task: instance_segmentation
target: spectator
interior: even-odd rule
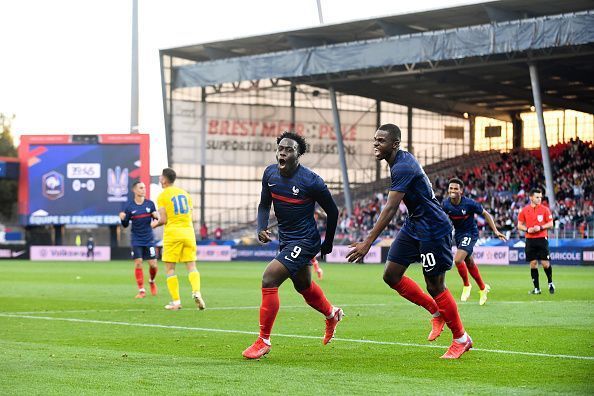
[[[95,244],[94,240],[92,236],[89,236],[86,246],[87,246],[87,259],[91,259],[93,262],[95,257],[94,255],[94,252]]]
[[[214,230],[214,234],[215,240],[222,240],[223,230],[220,226],[216,226],[218,227]]]
[[[545,183],[540,151],[516,150],[509,153],[502,153],[499,158],[484,166],[473,164],[473,167],[456,169],[453,173],[435,178],[433,186],[437,199],[442,201],[448,186],[447,180],[451,177],[458,177],[465,182],[464,194],[482,203],[489,212],[496,214],[497,226],[508,238],[515,236],[518,213],[528,202],[527,192],[536,187],[542,187]],[[591,164],[594,160],[594,145],[590,142],[583,142],[578,138],[566,144],[560,144],[550,148],[554,179],[554,191],[558,206],[555,211],[555,229],[585,237],[592,234],[594,227],[594,168]],[[338,237],[354,241],[364,237],[371,224],[375,223],[380,212],[386,202],[386,192],[371,193],[369,198],[354,202],[352,218],[348,217],[344,208],[340,216]],[[407,215],[406,208],[402,207],[381,235],[385,237],[394,237],[402,226]],[[485,222],[479,222],[480,238],[490,237],[490,233],[485,233]]]
[[[201,240],[205,240],[208,239],[208,229],[205,223],[202,223],[201,227],[200,228],[200,234]]]

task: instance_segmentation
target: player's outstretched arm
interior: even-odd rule
[[[381,212],[377,221],[373,228],[369,233],[366,239],[362,242],[354,243],[349,246],[355,248],[346,255],[349,262],[354,262],[362,260],[369,250],[373,243],[390,222],[396,213],[405,194],[404,192],[394,191],[389,191],[387,203]]]
[[[322,208],[326,213],[327,217],[327,221],[325,238],[320,251],[322,255],[325,255],[332,252],[333,242],[337,225],[339,212],[336,204],[327,188],[325,188],[320,195],[316,200]]]
[[[507,241],[507,239],[504,234],[501,233],[497,228],[493,218],[487,210],[483,209],[482,215],[484,216],[491,229],[492,229],[494,233],[499,239],[503,241]]]

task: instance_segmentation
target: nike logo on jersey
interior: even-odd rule
[[[298,195],[299,191],[299,190],[300,189],[295,186],[293,186],[292,189],[293,195]]]
[[[294,262],[294,260],[290,259],[290,258],[286,256],[284,257],[287,261],[288,260],[292,262]]]
[[[134,214],[136,213],[136,210],[135,210],[130,213]]]
[[[268,186],[271,187],[277,185],[275,184],[268,183]]]

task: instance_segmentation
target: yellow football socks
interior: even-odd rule
[[[168,276],[167,279],[167,286],[173,302],[181,300],[180,299],[179,287],[179,283],[177,275],[172,275],[174,276]]]
[[[194,271],[189,272],[188,277],[189,280],[192,288],[192,292],[199,292],[200,290],[200,273],[196,270]]]

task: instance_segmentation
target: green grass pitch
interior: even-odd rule
[[[136,301],[132,261],[62,263],[58,262],[1,261],[0,266],[0,394],[203,394],[207,395],[230,394],[362,394],[594,394],[594,268],[554,266],[557,294],[527,295],[531,285],[528,266],[481,266],[481,273],[492,289],[486,306],[478,306],[478,290],[475,284],[470,301],[458,305],[467,330],[474,340],[475,348],[456,361],[438,359],[452,340],[447,328],[434,344],[425,340],[430,328],[428,314],[421,308],[410,304],[382,283],[380,265],[357,265],[323,264],[326,276],[319,283],[332,303],[343,307],[347,316],[338,326],[336,340],[323,347],[323,316],[307,306],[288,281],[280,288],[281,308],[273,330],[271,354],[258,361],[245,361],[240,353],[256,339],[261,275],[266,263],[200,263],[202,291],[208,307],[205,311],[195,310],[184,266],[177,266],[184,309],[172,313],[162,308],[169,301],[162,263],[158,277],[159,295]],[[454,269],[446,276],[454,297],[459,298],[462,283]],[[408,275],[421,281],[419,265],[410,267]]]

